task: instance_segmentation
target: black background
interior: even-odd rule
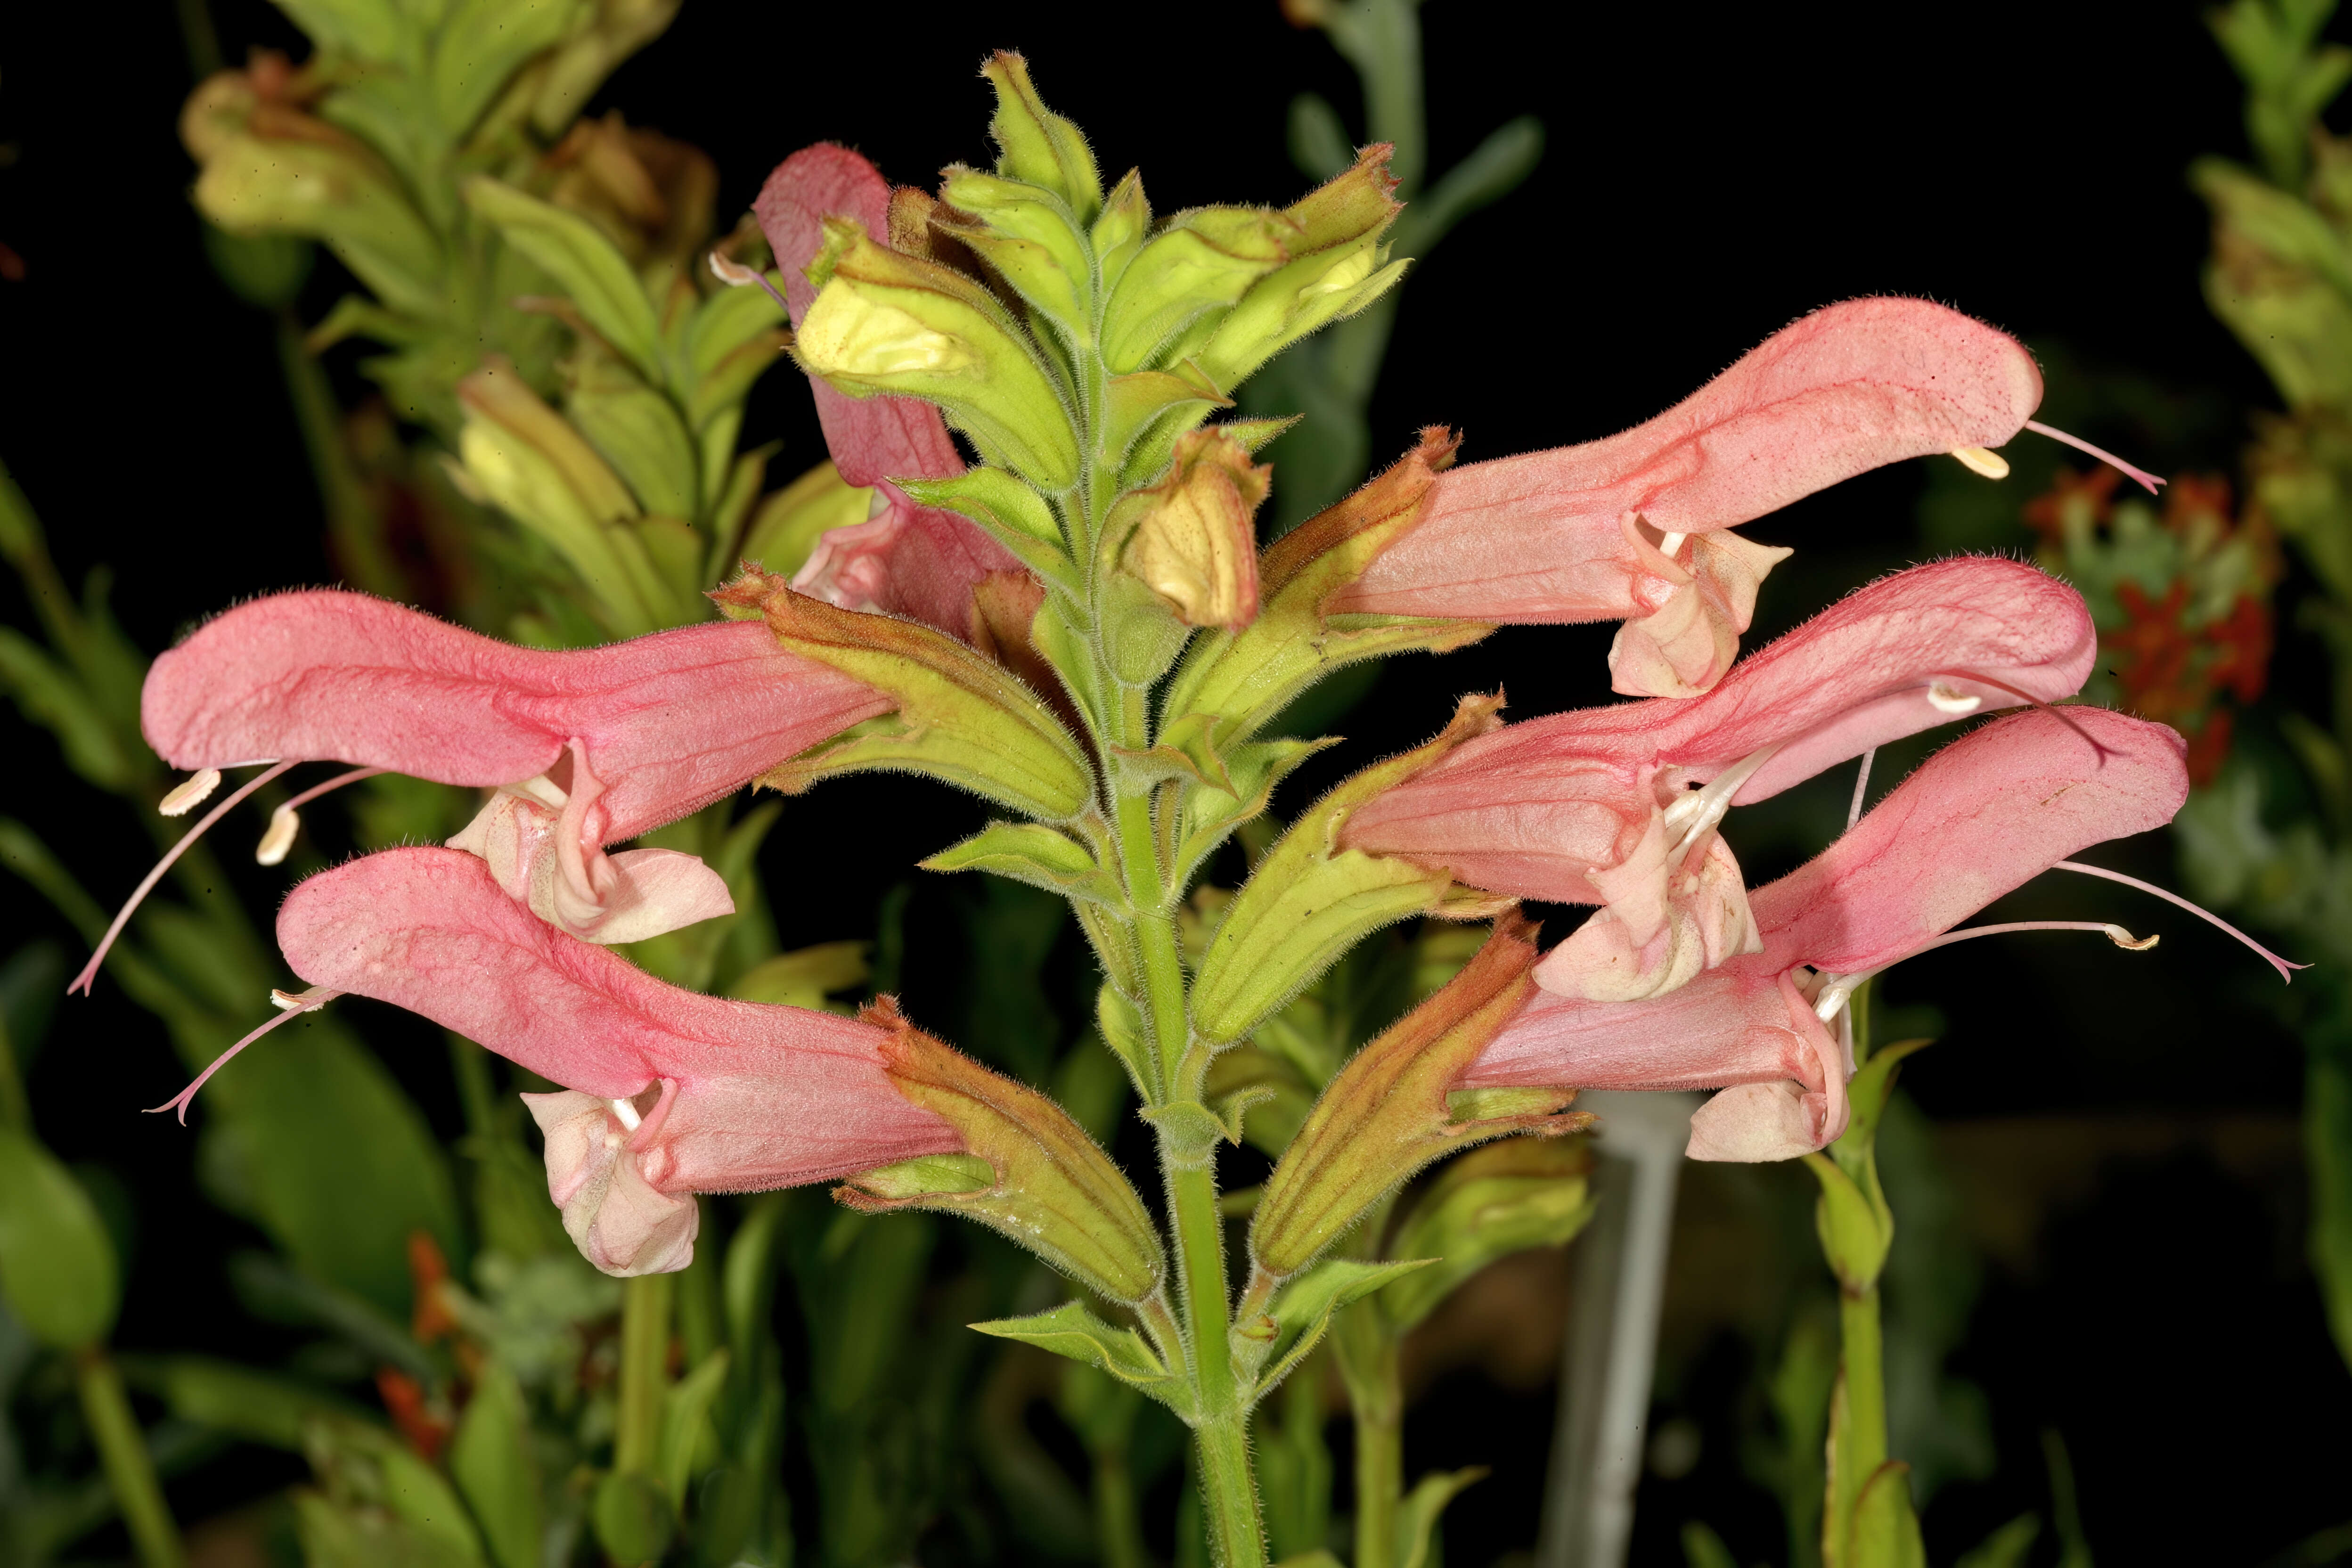
[[[1927,294],[2099,366],[2249,407],[2270,404],[2269,388],[2200,300],[2206,220],[2182,174],[2200,153],[2243,153],[2237,87],[2191,4],[1534,7],[1432,2],[1425,11],[1433,170],[1517,113],[1543,118],[1549,151],[1526,188],[1458,230],[1411,279],[1373,422],[1383,460],[1432,421],[1464,431],[1466,460],[1594,437],[1656,413],[1797,313],[1862,292]],[[0,285],[0,453],[44,517],[68,581],[111,563],[118,614],[148,649],[237,596],[329,580],[319,508],[261,318],[230,298],[203,260],[174,125],[189,69],[166,5],[0,8],[0,237],[26,260],[25,280]],[[2062,1426],[2077,1458],[2092,1542],[2109,1562],[2253,1562],[2352,1510],[2351,1391],[2294,1256],[2299,1215],[2189,1154],[2117,1172],[2052,1234],[2049,1268],[1993,1286],[1963,1363],[1993,1394],[2005,1468],[1929,1518],[1938,1560],[2042,1497],[2036,1429]],[[982,53],[1024,48],[1048,100],[1088,130],[1108,174],[1139,164],[1158,210],[1204,201],[1288,201],[1305,184],[1283,151],[1289,96],[1319,89],[1361,130],[1352,79],[1328,46],[1263,3],[1106,7],[690,4],[667,36],[617,72],[594,103],[707,148],[720,164],[722,226],[784,153],[819,138],[852,142],[903,183],[987,156]],[[2260,965],[2118,889],[2084,885],[2021,901],[2165,931],[2156,962],[2062,938],[1959,948],[1908,965],[1892,998],[1937,1003],[1950,1026],[1906,1081],[1931,1115],[2292,1110],[2301,1085],[2298,1047],[2262,1007]],[[136,1111],[181,1081],[160,1030],[103,984],[65,1016],[32,1080],[44,1134],[68,1158],[111,1164],[143,1195],[126,1344],[237,1343],[216,1264],[234,1227],[189,1196],[187,1136]],[[831,787],[789,810],[769,864],[788,945],[866,932],[881,894],[975,815],[935,788],[897,779]],[[1458,692],[1507,683],[1518,716],[1605,698],[1605,627],[1510,631],[1451,659],[1398,665],[1348,723],[1352,744],[1294,795],[1435,730]],[[1748,529],[1806,563],[1767,584],[1759,637],[1914,552],[1917,464],[1861,479]],[[1454,1560],[1476,1564],[1531,1538],[1548,1397],[1499,1398],[1449,1382],[1423,1411],[1411,1465],[1501,1459],[1506,1472],[1458,1506]],[[0,804],[49,837],[95,889],[128,888],[145,857],[112,800],[79,797],[47,734],[0,712]],[[823,456],[803,392],[780,374],[756,395],[746,439],[782,438],[781,478]],[[959,960],[940,893],[924,889],[911,929],[907,983],[915,1012]],[[431,1040],[376,1028],[436,1119],[453,1122]],[[222,44],[302,47],[277,12],[243,2],[214,6]],[[71,933],[24,889],[0,893],[0,947]],[[1779,1550],[1754,1495],[1717,1507],[1744,1561]],[[2158,471],[2231,467],[2235,422],[2197,448],[2132,452]],[[2309,696],[2317,651],[2287,633],[2279,659],[2287,694]],[[1677,1562],[1664,1510],[1648,1509],[1636,1556]],[[2106,858],[2168,878],[2161,839]],[[344,286],[324,264],[304,301],[315,317]],[[1746,857],[1759,882],[1803,850]],[[12,583],[0,615],[32,623]]]

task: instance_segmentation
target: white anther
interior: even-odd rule
[[[157,805],[159,813],[167,817],[176,817],[184,815],[206,799],[221,784],[223,775],[218,768],[205,768],[171,790]]]
[[[1663,535],[1658,545],[1660,552],[1672,559],[1689,536],[1684,532],[1669,532]]]
[[[632,1101],[625,1099],[615,1099],[608,1101],[614,1114],[627,1130],[634,1131],[641,1125],[642,1118]]]
[[[1998,480],[2007,478],[2011,471],[2009,462],[1996,452],[1981,447],[1962,447],[1952,450],[1950,454],[1970,470],[1987,479]]]
[[[299,815],[289,805],[280,805],[273,813],[269,825],[257,848],[255,858],[261,866],[276,866],[284,860],[298,836],[299,826]]]
[[[755,286],[761,281],[761,275],[756,269],[732,260],[713,250],[709,258],[711,271],[721,281],[731,287]]]
[[[2160,933],[2154,933],[2144,939],[2135,938],[2127,929],[2113,924],[2106,924],[2102,928],[2105,935],[2117,946],[2129,951],[2139,952],[2155,948],[2160,940]]]
[[[1940,680],[1930,683],[1927,690],[1927,699],[1932,706],[1941,712],[1957,715],[1972,712],[1982,705],[1983,699],[1980,694],[1964,693]]]
[[[273,988],[270,994],[270,1001],[274,1006],[284,1012],[308,1011],[322,1005],[341,993],[326,991],[320,987],[311,987],[300,992],[292,992]]]
[[[1814,1002],[1815,1014],[1825,1024],[1833,1021],[1844,1007],[1853,992],[1871,976],[1867,973],[1853,975],[1825,973],[1822,975],[1822,985]]]

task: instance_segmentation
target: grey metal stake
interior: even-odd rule
[[[1577,1107],[1600,1113],[1594,1182],[1597,1213],[1574,1245],[1572,1310],[1563,1349],[1560,1398],[1537,1560],[1538,1568],[1622,1568],[1633,1526],[1634,1492],[1641,1474],[1675,1189],[1692,1115],[1703,1098],[1690,1094],[1594,1091],[1580,1097]]]

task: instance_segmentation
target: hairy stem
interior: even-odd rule
[[[1863,1488],[1888,1457],[1879,1293],[1875,1284],[1859,1292],[1840,1291],[1841,1346],[1840,1372],[1832,1405],[1830,1450],[1823,1527],[1823,1568],[1845,1568],[1851,1555],[1854,1508]]]
[[[185,1560],[177,1527],[162,1491],[143,1433],[129,1404],[118,1370],[101,1350],[92,1347],[77,1357],[78,1389],[84,1414],[110,1489],[117,1503],[143,1568],[180,1568]]]

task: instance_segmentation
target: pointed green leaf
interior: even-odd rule
[[[1233,1342],[1235,1359],[1246,1367],[1277,1351],[1281,1357],[1255,1385],[1260,1394],[1277,1384],[1314,1350],[1328,1330],[1336,1311],[1435,1261],[1428,1258],[1382,1262],[1332,1258],[1300,1272],[1276,1293],[1268,1314],[1274,1332],[1265,1337],[1265,1323],[1236,1323]]]
[[[1443,1559],[1437,1546],[1437,1526],[1444,1510],[1457,1495],[1490,1473],[1487,1466],[1425,1475],[1400,1502],[1397,1519],[1398,1542],[1395,1561],[1399,1568],[1426,1568]]]
[[[1850,1552],[1841,1568],[1927,1568],[1924,1545],[1910,1494],[1909,1465],[1899,1461],[1887,1461],[1870,1476],[1855,1502]]]
[[[97,1210],[79,1181],[28,1132],[0,1128],[0,1297],[36,1340],[53,1350],[78,1351],[100,1342],[111,1331],[120,1303],[120,1273],[113,1247]]]
[[[919,863],[923,868],[944,873],[980,869],[1067,896],[1115,902],[1120,891],[1087,844],[1069,833],[1042,825],[999,822]]]
[[[708,1430],[709,1412],[724,1384],[730,1363],[730,1351],[724,1346],[713,1350],[698,1367],[667,1390],[664,1398],[658,1449],[658,1470],[673,1505],[684,1510],[697,1447]]]
[[[996,1337],[1022,1342],[1103,1371],[1181,1411],[1182,1380],[1171,1373],[1154,1349],[1131,1328],[1115,1328],[1100,1320],[1082,1303],[1074,1300],[1054,1310],[1025,1317],[970,1324],[974,1331]]]

